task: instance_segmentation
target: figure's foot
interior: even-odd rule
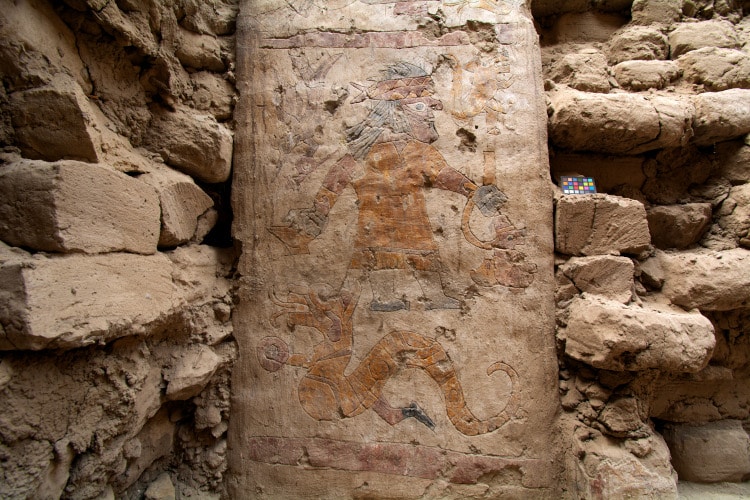
[[[447,296],[443,296],[434,300],[428,300],[425,304],[425,309],[429,310],[446,309],[460,309],[461,304],[459,300]]]
[[[414,418],[418,421],[427,426],[429,429],[434,430],[435,426],[434,422],[429,418],[417,403],[413,402],[407,407],[401,408],[401,412],[404,418]]]
[[[410,310],[410,303],[407,301],[402,299],[398,299],[387,301],[379,301],[375,299],[370,303],[370,308],[372,311],[383,312],[392,312],[402,310]]]

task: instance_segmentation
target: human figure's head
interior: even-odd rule
[[[382,71],[383,78],[369,88],[357,87],[364,93],[353,100],[353,104],[368,99],[372,104],[371,111],[365,120],[347,130],[347,141],[355,157],[365,157],[373,144],[401,136],[430,144],[438,139],[438,135],[434,125],[434,117],[433,110],[442,110],[442,104],[439,100],[432,98],[434,83],[424,69],[407,62],[399,62],[388,67]]]

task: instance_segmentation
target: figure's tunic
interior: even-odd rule
[[[438,271],[440,267],[438,248],[433,238],[425,202],[424,189],[432,186],[446,188],[440,185],[439,177],[460,178],[472,185],[470,181],[447,165],[441,154],[431,145],[416,141],[409,141],[399,153],[394,143],[381,143],[373,145],[365,160],[365,175],[352,182],[359,201],[358,231],[350,267],[357,269],[413,269],[423,271]],[[441,175],[447,169],[449,175]]]

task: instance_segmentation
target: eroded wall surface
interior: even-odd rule
[[[0,2],[0,401],[0,496],[11,498],[350,497],[703,498],[715,492],[746,498],[750,463],[748,431],[748,185],[749,177],[748,2],[737,0],[541,0],[530,3],[543,61],[527,11],[519,2],[362,0],[246,3],[239,23],[233,1],[33,1]],[[553,184],[566,172],[594,177],[599,195],[563,196]],[[230,169],[235,138],[235,241],[244,251],[237,276],[229,227]],[[233,334],[239,335],[240,359],[229,382],[236,353]],[[243,94],[234,114],[235,82]]]
[[[229,375],[236,353],[231,324],[233,250],[229,230],[228,191],[232,157],[234,23],[237,7],[230,2],[137,1],[121,2],[0,1],[0,338],[0,498],[168,498],[187,494],[217,499],[223,481],[229,408]]]
[[[592,498],[669,498],[691,494],[695,498],[721,492],[739,498],[747,493],[746,485],[698,487],[690,483],[740,482],[748,478],[747,391],[748,244],[747,233],[748,132],[750,128],[747,1],[655,1],[628,2],[536,2],[534,11],[540,32],[548,102],[552,178],[574,173],[595,178],[600,194],[581,197],[558,195],[556,205],[558,339],[561,356],[560,385],[563,411],[561,421],[572,438],[568,482],[571,494]]]
[[[244,246],[239,268],[241,301],[235,314],[240,356],[233,380],[233,414],[230,433],[231,493],[237,497],[248,491],[259,497],[371,496],[382,497],[460,497],[478,492],[491,495],[547,495],[557,491],[553,421],[557,399],[555,383],[557,364],[553,344],[552,195],[546,169],[546,128],[537,39],[527,8],[519,2],[421,1],[252,2],[243,2],[238,23],[238,86],[240,90],[235,165],[235,236]]]

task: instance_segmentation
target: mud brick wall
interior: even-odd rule
[[[739,1],[645,1],[631,2],[538,2],[534,11],[541,38],[549,121],[550,164],[553,181],[570,174],[594,177],[601,195],[556,195],[557,334],[560,363],[561,424],[573,438],[568,483],[571,493],[585,497],[676,497],[676,479],[683,494],[704,491],[690,483],[740,482],[750,473],[746,426],[748,412],[746,339],[750,282],[746,194],[750,177],[750,61],[747,4]]]
[[[0,1],[0,471],[0,498],[494,498],[699,498],[713,492],[749,496],[750,348],[750,4],[744,0],[226,0],[18,1]],[[598,194],[565,196],[557,185],[562,174],[594,177]]]
[[[233,142],[235,4],[231,2],[109,2],[24,0],[0,5],[0,146],[0,464],[0,498],[166,498],[191,494],[217,497],[223,483],[229,410],[229,374],[236,355],[231,318],[234,257],[229,200]]]

